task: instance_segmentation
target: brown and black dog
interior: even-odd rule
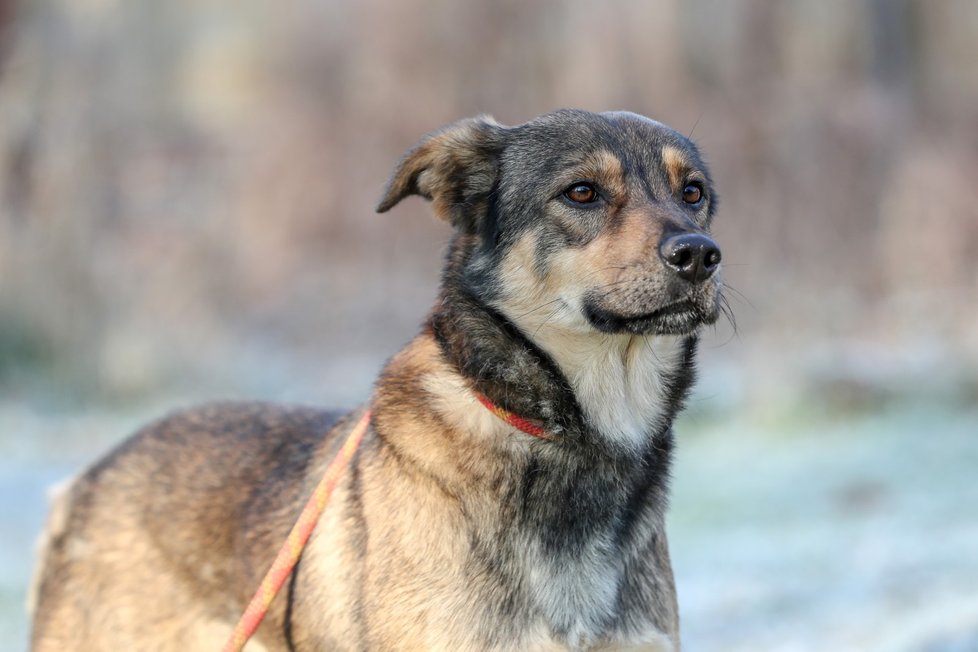
[[[721,307],[720,251],[708,234],[717,200],[709,174],[694,144],[677,132],[639,115],[561,110],[511,128],[484,117],[460,121],[423,138],[398,164],[377,210],[384,212],[412,193],[432,200],[437,215],[455,226],[438,299],[421,333],[386,365],[371,400],[372,425],[304,552],[300,565],[248,650],[554,650],[621,649],[679,650],[677,605],[664,525],[674,419],[691,387],[698,328],[715,321]],[[318,409],[256,404],[218,404],[180,413],[147,427],[75,480],[53,505],[33,600],[33,650],[218,650],[344,436],[367,407],[343,416]],[[517,415],[546,434],[536,438],[501,419],[486,403]]]

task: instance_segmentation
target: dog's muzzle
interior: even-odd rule
[[[720,282],[718,272],[722,255],[719,247],[713,239],[701,232],[685,232],[664,237],[659,246],[658,252],[663,265],[654,273],[655,279],[645,276],[634,279],[630,288],[620,283],[613,292],[605,295],[595,292],[587,296],[583,303],[584,314],[593,327],[603,332],[614,333],[680,335],[692,333],[702,325],[715,323],[720,313]]]

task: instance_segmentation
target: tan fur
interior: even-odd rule
[[[682,184],[691,168],[689,161],[684,152],[674,147],[668,145],[663,147],[662,152],[662,158],[673,192],[679,192],[682,188]]]
[[[607,150],[599,150],[584,157],[581,165],[569,173],[564,173],[569,183],[581,179],[589,179],[594,181],[611,194],[612,198],[622,201],[627,192],[622,163],[613,153]]]

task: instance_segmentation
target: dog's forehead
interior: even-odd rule
[[[670,127],[660,122],[638,114],[626,111],[613,111],[596,114],[607,120],[622,133],[640,142],[650,140],[675,142],[687,140]]]
[[[665,124],[637,114],[623,111],[598,113],[576,110],[560,110],[540,117],[516,128],[510,144],[518,156],[547,157],[549,166],[572,163],[577,159],[597,151],[606,151],[626,162],[642,162],[643,166],[662,163],[663,151],[678,152],[695,167],[702,166],[698,150],[690,140]]]

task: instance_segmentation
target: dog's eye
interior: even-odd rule
[[[702,200],[703,192],[702,185],[698,182],[688,183],[684,188],[682,196],[685,203],[690,204],[697,204]]]
[[[592,203],[598,199],[598,194],[592,185],[584,183],[579,183],[571,186],[564,191],[564,196],[572,202],[579,204],[588,204]]]

